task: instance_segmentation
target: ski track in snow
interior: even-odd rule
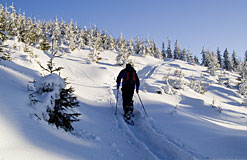
[[[119,130],[123,131],[124,135],[128,137],[129,141],[130,144],[134,145],[138,148],[144,152],[142,153],[146,155],[144,156],[146,160],[158,160],[159,158],[154,154],[153,153],[143,142],[136,138],[135,134],[133,133],[127,125],[129,125],[125,123],[122,117],[122,114],[117,113],[119,114],[115,115],[116,128]]]
[[[158,66],[160,66],[160,64],[154,66],[150,65],[149,65],[143,68],[142,70],[138,71],[138,75],[141,80],[148,79],[150,78],[153,73],[154,73]]]
[[[181,159],[186,160],[190,160],[194,159],[194,158],[185,153],[179,148],[167,140],[166,140],[165,136],[161,135],[161,134],[156,132],[156,130],[152,127],[150,127],[149,123],[150,123],[148,119],[143,117],[138,109],[134,111],[135,117],[134,116],[135,126],[131,126],[127,124],[124,121],[121,114],[118,113],[115,117],[116,124],[116,128],[124,131],[125,135],[129,138],[132,143],[135,143],[135,145],[143,149],[148,155],[152,157],[152,159],[157,159],[164,160],[162,159],[170,160]]]
[[[135,125],[133,126],[128,125],[123,119],[121,111],[120,112],[118,108],[117,110],[117,115],[115,115],[115,117],[116,129],[121,130],[129,139],[131,143],[144,151],[145,152],[142,152],[147,154],[147,160],[153,159],[156,160],[164,160],[162,159],[169,160],[181,160],[179,159],[188,160],[192,160],[196,159],[194,158],[188,154],[189,153],[192,155],[194,154],[188,150],[186,154],[181,150],[186,148],[185,147],[181,149],[177,146],[184,146],[180,144],[173,143],[171,143],[175,141],[170,141],[166,139],[166,136],[164,136],[162,131],[156,127],[155,126],[152,122],[151,118],[145,118],[137,108],[138,107],[135,107],[134,114],[134,119]],[[148,78],[153,74],[159,65],[155,65],[157,66],[145,68],[142,70],[143,74],[145,70],[145,77]],[[119,102],[122,101],[121,96],[118,96],[118,107],[119,105],[120,107]],[[116,97],[113,92],[112,92],[108,94],[113,94],[109,97],[115,96]],[[112,103],[110,103],[112,107],[115,111],[115,108]]]

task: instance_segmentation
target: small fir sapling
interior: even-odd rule
[[[183,89],[184,81],[183,79],[184,75],[182,72],[182,70],[176,69],[174,72],[174,74],[175,78],[173,80],[172,87],[176,89]]]
[[[206,91],[205,83],[203,81],[203,76],[201,73],[199,80],[195,80],[193,76],[192,76],[190,84],[190,88],[197,92],[197,93],[204,94]]]
[[[228,86],[226,87],[231,87],[231,83],[230,76],[228,73],[227,74],[225,70],[224,72],[222,72],[218,75],[218,79],[217,79],[219,83],[220,84]]]
[[[168,68],[168,74],[164,76],[162,80],[163,80],[165,85],[162,87],[165,93],[171,95],[173,95],[175,93],[174,90],[174,89],[171,85],[173,81],[173,80],[170,79],[171,76],[170,75],[171,68]]]
[[[189,87],[195,91],[196,92],[200,94],[204,94],[207,90],[207,85],[208,87],[209,83],[205,82],[203,76],[204,76],[201,72],[200,77],[196,78],[195,79],[193,75],[192,74],[191,80],[189,84]]]
[[[224,83],[223,80],[223,76],[222,71],[219,75],[218,73],[218,77],[217,80],[219,84],[223,84]]]
[[[231,82],[232,84],[231,79],[231,78],[228,72],[226,75],[226,80],[224,84],[229,88],[232,88]]]
[[[65,79],[63,79],[58,75],[52,72],[60,71],[63,68],[61,67],[56,68],[52,58],[56,57],[56,51],[52,56],[50,60],[47,64],[48,68],[43,67],[40,63],[41,67],[50,73],[49,75],[42,77],[37,81],[33,81],[34,87],[33,92],[29,95],[30,100],[30,104],[35,105],[39,104],[41,109],[40,113],[33,114],[39,119],[43,119],[51,124],[55,124],[57,128],[62,128],[66,131],[71,131],[74,129],[71,123],[79,120],[78,116],[82,115],[74,111],[74,108],[79,107],[79,103],[76,98],[73,94],[74,90],[72,87],[66,88],[67,83]]]
[[[177,113],[178,105],[177,105],[171,110],[170,114],[175,115]]]
[[[55,72],[58,72],[64,68],[62,67],[57,67],[59,68],[55,67],[55,62],[54,64],[53,59],[56,57],[61,57],[58,55],[59,56],[55,55],[58,53],[56,52],[55,52],[51,54],[51,57],[47,64],[47,68],[43,66],[40,62],[37,62],[42,69],[50,73],[51,74]]]
[[[144,84],[143,89],[143,90],[146,94],[147,93],[146,86]]]
[[[203,94],[206,92],[205,82],[204,84],[203,79],[203,75],[201,74],[198,87],[198,93]]]
[[[216,105],[215,102],[216,104],[215,100],[214,96],[212,102],[211,106],[212,108],[216,108]]]
[[[219,111],[217,112],[221,113],[223,109],[222,110],[221,103],[218,107],[216,104],[216,101],[214,97],[213,98],[211,106],[213,108],[217,110],[215,111]]]
[[[0,51],[0,59],[2,59],[2,60],[11,61],[12,59],[9,53],[3,50],[2,52]],[[1,47],[1,46],[0,46]],[[1,49],[0,50],[1,50]]]
[[[37,119],[42,119],[46,121],[51,124],[56,124],[54,125],[58,128],[62,128],[66,131],[70,131],[73,130],[72,124],[71,123],[79,120],[78,116],[81,114],[74,111],[74,108],[79,107],[79,103],[76,98],[73,94],[74,90],[72,87],[68,88],[66,88],[66,81],[56,74],[53,73],[43,77],[34,82],[34,91],[30,94],[29,99],[30,97],[30,103],[35,109],[34,114],[32,114],[39,118]]]
[[[28,45],[26,43],[24,47],[24,52],[26,52],[29,56],[30,57],[29,62],[30,60],[30,63],[33,58],[37,58],[38,56],[33,53],[33,49],[30,49]]]
[[[194,90],[196,85],[195,79],[193,74],[192,73],[191,80],[189,86],[190,88]]]
[[[7,61],[11,61],[12,59],[10,55],[10,51],[5,51],[7,50],[3,49],[7,47],[7,45],[2,45],[0,42],[0,59],[7,60]]]

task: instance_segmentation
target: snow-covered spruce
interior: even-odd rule
[[[219,63],[216,55],[213,51],[211,55],[209,52],[208,57],[209,55],[208,59],[209,57],[208,68],[208,72],[209,72],[211,76],[215,76],[216,73],[215,73],[218,68],[219,68]]]
[[[72,109],[79,106],[79,104],[75,96],[73,96],[73,92],[74,92],[73,88],[71,87],[67,89],[66,86],[65,80],[56,74],[49,74],[49,75],[42,77],[36,81],[34,83],[33,88],[34,92],[30,94],[30,103],[33,107],[33,114],[41,120],[44,120],[51,124],[55,124],[57,128],[62,128],[66,131],[70,131],[73,130],[71,123],[75,121],[79,121],[78,117],[81,113],[77,113]]]

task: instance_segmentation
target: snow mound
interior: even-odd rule
[[[47,112],[48,108],[50,110],[54,110],[55,99],[59,99],[60,97],[60,93],[63,88],[65,88],[65,81],[58,75],[53,73],[43,77],[41,77],[33,83],[33,87],[29,87],[32,92],[29,97],[30,97],[30,103],[33,107],[33,113],[31,113],[39,119],[43,119],[46,121],[50,120],[49,119],[49,116]]]

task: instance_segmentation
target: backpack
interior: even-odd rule
[[[125,69],[125,76],[123,77],[123,81],[125,84],[134,85],[135,85],[136,81],[136,74],[134,69]]]

